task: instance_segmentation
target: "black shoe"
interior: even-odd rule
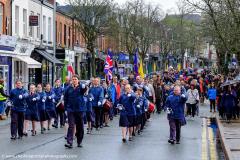
[[[174,140],[170,140],[169,138],[168,143],[173,144],[174,144]]]
[[[107,124],[105,124],[104,127],[111,127]]]
[[[132,136],[135,136],[135,132],[134,133],[133,131]]]
[[[24,132],[26,133],[23,133],[23,136],[28,136],[28,133]]]
[[[99,131],[99,128],[96,128],[96,131]]]
[[[122,140],[123,143],[126,143],[126,139],[124,137]]]
[[[53,123],[52,127],[57,128],[58,128],[58,126],[54,124]]]
[[[82,148],[83,146],[81,144],[77,144],[77,147]]]
[[[129,141],[132,141],[134,139],[131,137],[129,137]]]
[[[176,141],[176,144],[180,144],[180,141]]]
[[[141,133],[139,129],[138,131],[138,135],[141,135]]]
[[[18,139],[22,139],[22,136],[18,136]]]
[[[46,131],[46,128],[42,128],[43,131]]]
[[[32,136],[35,136],[36,135],[36,131],[34,131],[33,133],[32,131]]]
[[[65,136],[64,139],[67,140],[67,136]]]
[[[11,136],[11,140],[16,140],[16,136]]]
[[[50,130],[49,126],[48,129],[49,130]]]
[[[103,128],[103,125],[101,125],[100,128]]]
[[[65,143],[65,147],[71,149],[73,147],[72,144],[67,143],[66,145]]]

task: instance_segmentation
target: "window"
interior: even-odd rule
[[[43,40],[46,40],[46,16],[43,16]]]
[[[34,37],[34,28],[35,27],[31,26],[29,28],[29,36]],[[32,10],[30,14],[33,15],[34,15],[34,12]]]
[[[19,6],[15,6],[15,34],[18,35],[19,35]]]
[[[64,25],[64,45],[66,46],[67,33],[66,25]]]
[[[3,6],[0,2],[0,34],[2,34],[3,30]]]
[[[62,23],[60,23],[59,35],[60,43],[61,45],[62,43]]]
[[[69,30],[67,31],[69,31],[68,36],[68,47],[71,47],[70,44],[71,46],[70,42],[71,44],[71,38],[70,40],[71,36],[71,28],[69,26]]]
[[[26,38],[27,34],[27,10],[25,9],[23,9],[23,34]]]
[[[41,39],[40,38],[40,32],[41,20],[39,12],[37,15],[38,16],[38,20],[37,33],[37,38]]]
[[[51,36],[52,32],[51,31],[52,28],[51,23],[51,17],[49,17],[48,20],[48,41],[51,42],[52,40],[51,41]]]

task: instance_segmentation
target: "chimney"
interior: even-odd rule
[[[54,5],[55,0],[48,0],[48,2],[53,5]]]

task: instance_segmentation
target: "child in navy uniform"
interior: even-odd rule
[[[120,96],[119,103],[119,104],[123,106],[124,109],[122,110],[120,115],[119,126],[122,127],[122,134],[123,138],[122,141],[125,142],[126,142],[126,135],[127,129],[128,127],[129,141],[133,141],[132,140],[133,127],[135,126],[135,122],[136,110],[134,104],[134,102],[136,98],[135,94],[132,92],[131,87],[130,85],[126,85],[125,88],[125,92],[124,94]]]
[[[25,117],[24,128],[25,132],[24,130],[24,135],[27,136],[27,132],[29,123],[30,120],[32,123],[32,136],[35,136],[36,134],[36,121],[39,121],[39,116],[38,111],[37,102],[40,98],[40,97],[36,92],[36,88],[34,84],[31,84],[30,87],[30,89],[28,97],[26,98],[27,106],[28,106],[26,110]]]
[[[92,113],[92,102],[94,98],[92,94],[88,94],[87,96],[87,100],[86,107],[87,108],[86,113],[87,124],[88,126],[87,130],[87,134],[91,134],[92,128],[92,120],[93,122]]]
[[[42,86],[43,85],[39,84],[37,86],[37,92],[40,97],[39,101],[37,101],[39,116],[40,123],[41,129],[41,130],[42,135],[46,129],[44,126],[45,124],[45,122],[47,119],[46,111],[45,106],[45,102],[47,98],[46,95],[47,94],[43,91]]]
[[[137,97],[134,103],[136,110],[136,121],[135,126],[136,124],[136,129],[135,129],[138,134],[140,135],[141,126],[142,122],[143,116],[142,117],[143,109],[141,108],[145,108],[146,104],[146,101],[144,96],[143,95],[143,89],[140,87],[138,88],[136,93]]]
[[[46,97],[45,106],[47,115],[48,125],[48,130],[50,130],[51,122],[52,124],[52,119],[56,118],[56,113],[55,106],[54,102],[55,104],[55,95],[53,91],[51,90],[51,86],[48,82],[48,84],[46,84],[46,91],[45,89]]]

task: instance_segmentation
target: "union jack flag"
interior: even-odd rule
[[[105,63],[104,72],[107,76],[108,80],[111,80],[112,78],[113,65],[112,54],[111,50],[109,48],[107,52],[108,53],[106,59]]]

